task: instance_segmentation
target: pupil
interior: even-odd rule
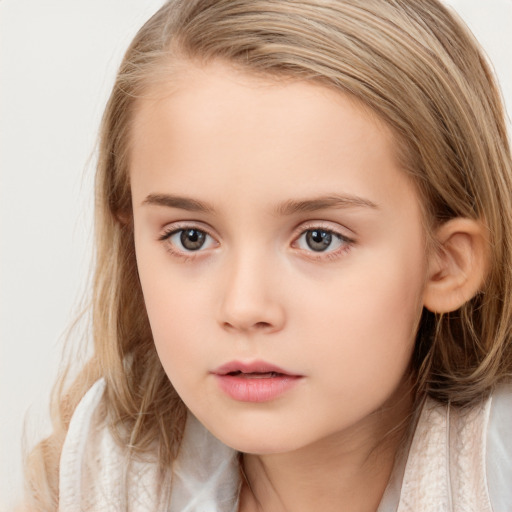
[[[205,233],[195,229],[191,229],[189,230],[184,230],[181,234],[180,239],[183,246],[188,250],[196,250],[202,247],[205,241]]]
[[[315,251],[319,252],[324,250],[328,248],[331,243],[332,239],[332,234],[326,231],[322,230],[312,230],[307,233],[306,238],[307,243],[310,248]]]

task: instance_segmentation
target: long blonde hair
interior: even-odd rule
[[[205,63],[218,58],[251,73],[313,81],[354,96],[383,118],[394,131],[404,167],[418,186],[430,228],[456,216],[477,219],[487,224],[492,265],[481,293],[455,313],[441,317],[424,310],[412,364],[417,393],[463,406],[479,399],[512,374],[512,164],[500,94],[484,56],[469,30],[437,0],[170,0],[141,28],[124,57],[102,121],[96,182],[96,253],[93,304],[94,356],[69,389],[58,385],[54,398],[54,433],[32,453],[33,485],[41,510],[55,510],[58,493],[58,459],[72,412],[83,395],[99,376],[106,380],[105,404],[113,434],[135,452],[144,452],[157,439],[161,467],[169,467],[179,447],[187,411],[161,367],[153,343],[137,272],[132,229],[129,172],[129,144],[131,123],[138,100],[156,80],[173,80],[173,62],[192,60]]]

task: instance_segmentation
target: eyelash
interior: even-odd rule
[[[341,257],[351,249],[355,243],[355,240],[346,236],[330,227],[324,226],[320,223],[313,223],[300,226],[300,231],[295,233],[299,236],[294,235],[294,245],[307,233],[317,230],[331,235],[342,244],[340,248],[329,251],[321,251],[305,250],[307,257],[313,260],[322,261],[328,260],[329,261],[335,260]]]
[[[298,240],[307,233],[316,230],[329,234],[336,238],[343,244],[340,248],[330,251],[323,251],[303,250],[307,253],[307,257],[313,260],[334,260],[342,256],[351,249],[355,243],[354,239],[348,237],[329,227],[322,226],[320,222],[312,225],[301,226],[300,231],[296,232],[293,243],[296,244]],[[170,242],[170,238],[175,235],[187,230],[196,230],[215,240],[208,230],[193,224],[186,224],[182,225],[175,225],[165,230],[157,239],[164,243],[168,252],[186,262],[197,258],[202,251],[199,249],[195,251],[178,250]]]
[[[205,234],[211,238],[215,239],[205,228],[192,224],[185,224],[183,225],[175,225],[165,230],[162,235],[158,237],[158,240],[164,243],[167,251],[172,255],[181,259],[185,262],[192,260],[199,256],[195,254],[202,252],[201,250],[193,251],[184,251],[175,249],[169,239],[174,235],[187,230],[195,230]]]

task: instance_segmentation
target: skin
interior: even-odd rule
[[[376,510],[389,477],[400,436],[386,436],[387,432],[405,419],[410,411],[410,390],[407,375],[423,301],[428,263],[419,196],[395,157],[396,140],[386,125],[352,98],[316,84],[297,81],[275,82],[251,76],[219,62],[200,67],[189,64],[168,89],[161,85],[138,104],[132,131],[130,180],[132,185],[135,245],[140,278],[157,351],[167,375],[190,410],[217,438],[245,454],[244,465],[250,484],[242,489],[240,510],[360,510]],[[296,386],[275,399],[262,403],[240,402],[224,394],[211,371],[232,360],[248,362],[261,359],[301,376]],[[341,205],[321,205],[313,211],[278,211],[287,202],[337,195],[350,198]],[[186,251],[176,230],[196,228],[208,234],[202,248]],[[312,250],[306,235],[316,228],[336,233],[325,251]],[[160,197],[170,194],[209,204],[211,211],[190,211],[190,205],[165,203]]]

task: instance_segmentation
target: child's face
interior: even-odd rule
[[[371,414],[385,404],[392,405],[407,372],[422,306],[427,260],[420,202],[417,193],[394,157],[395,141],[386,126],[346,96],[311,83],[272,83],[237,73],[226,65],[212,64],[202,69],[190,67],[172,91],[159,90],[159,100],[141,100],[134,123],[131,151],[131,176],[138,269],[156,347],[166,373],[190,410],[221,440],[241,451],[257,453],[285,452],[308,446],[325,439],[353,439],[379,430],[386,414]]]

